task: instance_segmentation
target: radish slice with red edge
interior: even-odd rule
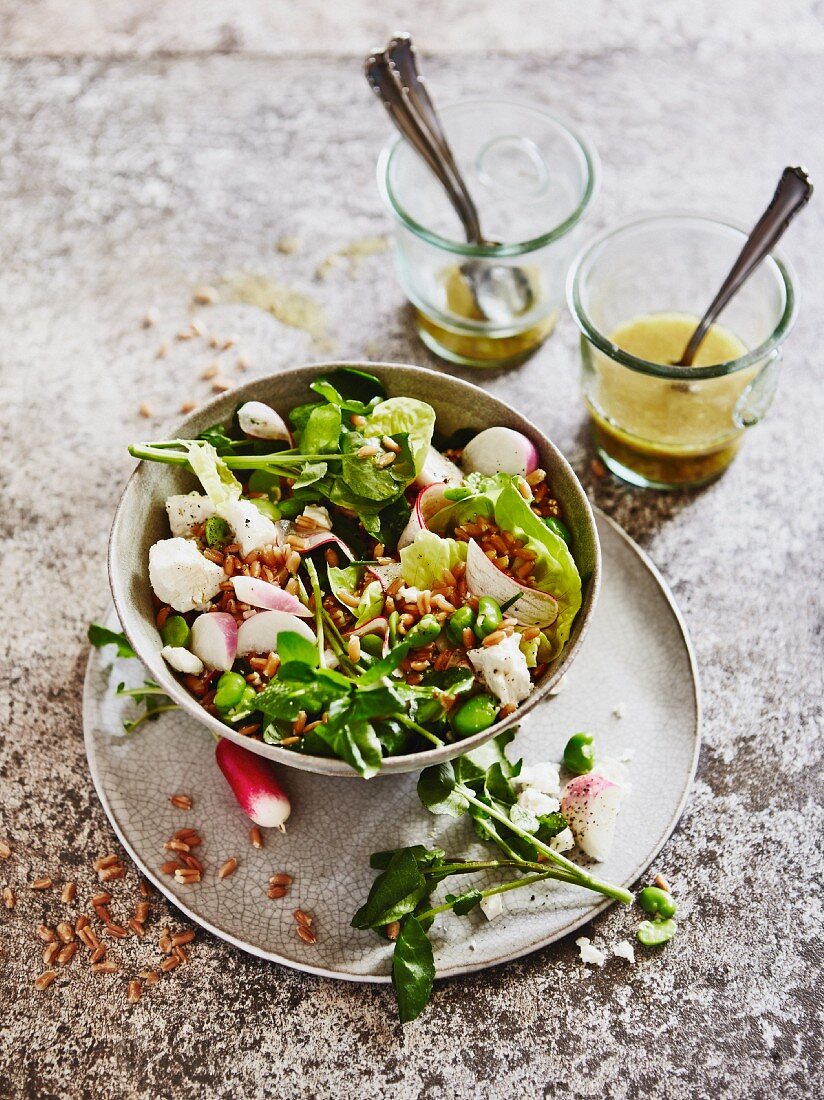
[[[558,616],[558,603],[552,595],[530,588],[510,577],[493,564],[473,539],[468,544],[466,578],[468,590],[475,596],[490,596],[502,605],[516,596],[520,597],[507,609],[507,614],[514,617],[520,625],[545,627],[551,625]]]
[[[463,481],[463,473],[454,463],[439,452],[434,447],[430,446],[421,471],[417,477],[415,483],[424,488],[434,484],[441,483],[451,486],[460,486]]]
[[[277,638],[281,632],[295,632],[313,643],[317,640],[314,632],[309,628],[304,620],[286,612],[278,611],[259,611],[242,623],[238,630],[237,639],[237,655],[242,657],[251,654],[263,654],[277,650]]]
[[[567,783],[562,793],[561,810],[568,821],[576,842],[584,853],[599,861],[607,859],[613,843],[617,816],[624,791],[622,787],[596,772],[575,777]]]
[[[226,738],[222,738],[218,743],[215,750],[216,761],[231,788],[240,807],[256,825],[265,828],[278,828],[285,832],[285,823],[291,812],[291,805],[288,797],[278,782],[275,765],[270,761]]]
[[[421,531],[427,529],[428,523],[437,512],[451,503],[445,499],[444,494],[450,486],[442,482],[438,482],[427,486],[418,494],[408,522],[398,541],[398,550],[412,543]]]
[[[199,615],[192,624],[189,645],[192,652],[209,668],[226,671],[231,669],[237,655],[238,645],[238,628],[233,616],[226,612],[212,612]]]
[[[380,583],[383,590],[385,591],[398,579],[402,577],[402,568],[400,562],[394,562],[384,565],[371,565],[367,567],[368,571],[375,576]]]
[[[286,534],[302,540],[303,546],[300,553],[309,553],[323,546],[331,544],[337,546],[350,560],[354,560],[355,555],[347,544],[331,532],[324,530],[307,534],[290,525]]]
[[[241,602],[257,608],[273,611],[286,612],[302,618],[312,618],[314,613],[302,604],[296,596],[265,580],[240,575],[231,578],[237,599]]]
[[[274,409],[262,402],[256,401],[245,402],[237,411],[239,425],[244,434],[257,439],[286,441],[291,445],[293,441],[291,433],[285,421]]]
[[[518,474],[524,477],[539,467],[539,455],[537,449],[530,439],[522,433],[506,427],[496,426],[487,429],[477,434],[464,448],[462,456],[462,467],[467,472],[476,472],[486,475],[501,473]]]
[[[385,656],[388,651],[389,645],[389,624],[388,619],[382,616],[377,616],[359,627],[354,628],[346,632],[344,636],[347,637],[354,635],[360,637],[374,634],[382,636],[383,642],[383,655]]]

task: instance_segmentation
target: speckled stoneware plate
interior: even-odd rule
[[[382,782],[352,781],[291,770],[284,773],[294,808],[285,834],[268,832],[262,851],[250,847],[248,823],[214,762],[214,741],[207,728],[182,712],[165,714],[127,736],[121,727],[130,703],[113,695],[118,682],[141,683],[144,671],[136,661],[111,660],[112,647],[90,654],[84,693],[85,740],[92,777],[101,802],[125,848],[150,880],[195,922],[243,950],[304,971],[354,981],[388,982],[389,950],[374,934],[350,929],[349,921],[375,877],[367,862],[372,850],[424,842],[480,858],[482,850],[466,821],[431,816],[418,804],[414,773],[386,777]],[[509,751],[529,761],[559,760],[568,735],[582,729],[594,733],[599,754],[627,760],[629,791],[620,815],[613,853],[599,868],[601,876],[628,886],[639,877],[671,834],[684,807],[698,757],[700,714],[698,683],[690,641],[680,615],[660,575],[636,545],[611,520],[597,514],[604,569],[602,595],[586,641],[560,692],[527,716]],[[509,895],[509,911],[490,923],[478,910],[463,918],[441,915],[433,929],[439,977],[460,974],[517,958],[568,934],[608,904],[588,892],[555,884]],[[180,886],[161,873],[164,840],[182,826],[198,826],[204,839],[205,881],[195,886]],[[298,905],[314,914],[319,942],[311,947],[298,940],[291,911]],[[266,897],[269,876],[282,870],[295,876],[291,894],[280,902]],[[190,793],[194,808],[184,813],[169,805],[170,794]],[[241,863],[234,876],[218,882],[217,869],[232,855]]]

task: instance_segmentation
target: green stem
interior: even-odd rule
[[[319,667],[324,668],[325,653],[324,628],[322,598],[318,576],[314,563],[308,556],[304,561],[309,576],[315,603],[315,622],[317,635],[316,640],[319,658]]]
[[[397,715],[396,719],[410,729],[414,730],[437,747],[443,747],[445,742],[419,724],[404,715]]]
[[[572,876],[578,884],[628,905],[632,902],[633,896],[629,891],[590,875],[576,864],[551,848],[531,834],[517,826],[496,808],[476,798],[470,789],[461,784],[455,786],[467,800],[490,817],[509,828],[512,832],[529,842],[552,862]]]
[[[134,732],[135,729],[146,720],[162,713],[180,709],[177,704],[168,704],[170,705],[159,706],[145,712],[132,722],[127,725],[124,722],[124,727],[129,733]]]
[[[276,467],[281,467],[287,470],[294,466],[310,462],[342,461],[344,456],[340,454],[301,454],[286,452],[277,452],[266,455],[221,455],[222,462],[231,469],[270,470]],[[188,454],[184,451],[174,451],[165,449],[174,445],[174,441],[156,444],[142,443],[130,445],[128,449],[132,456],[139,459],[175,465],[188,465]]]
[[[517,889],[550,878],[555,877],[552,871],[547,871],[526,876],[522,878],[513,880],[505,884],[479,892],[483,898]],[[454,902],[448,902],[416,915],[417,921],[424,921],[453,908]]]

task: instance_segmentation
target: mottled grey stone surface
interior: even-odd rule
[[[547,346],[521,369],[481,380],[530,412],[570,456],[595,499],[645,546],[672,585],[692,630],[704,687],[705,743],[693,799],[657,866],[678,888],[683,918],[679,937],[662,955],[586,973],[568,941],[505,968],[447,982],[424,1018],[400,1031],[388,990],[329,982],[278,969],[203,936],[189,966],[128,1007],[122,977],[92,979],[76,960],[66,981],[39,995],[31,983],[41,967],[35,924],[63,912],[54,894],[32,894],[24,884],[43,872],[77,879],[85,898],[94,883],[89,862],[113,842],[87,775],[79,720],[85,625],[106,604],[105,547],[110,514],[129,467],[126,441],[166,430],[182,401],[209,393],[198,373],[213,357],[203,342],[175,343],[164,361],[153,353],[186,322],[191,286],[238,269],[267,272],[322,301],[335,354],[424,362],[384,254],[316,281],[314,269],[329,252],[387,228],[373,182],[373,163],[387,126],[362,85],[357,59],[312,61],[242,54],[104,57],[125,47],[90,36],[91,57],[7,59],[0,64],[0,333],[3,562],[11,617],[1,635],[0,831],[15,848],[0,874],[20,895],[15,910],[0,909],[0,1094],[12,1096],[657,1096],[792,1097],[820,1094],[821,659],[822,227],[818,199],[787,239],[805,295],[776,405],[725,478],[703,492],[650,496],[592,475],[576,379],[575,335],[567,317]],[[628,35],[625,20],[645,24],[640,6],[623,5],[611,40],[602,10],[579,9],[580,36],[566,23],[565,54],[481,57],[431,65],[433,83],[442,98],[493,87],[536,100],[587,126],[603,157],[604,181],[592,229],[638,210],[688,206],[751,221],[784,163],[801,160],[821,179],[823,67],[813,3],[766,9],[755,31],[751,7],[738,44],[734,16],[695,4],[650,32]],[[207,317],[210,330],[235,334],[255,373],[324,356],[307,335],[241,307],[219,306]],[[37,24],[71,27],[55,2],[3,10],[6,54],[83,49],[83,42],[45,42]],[[612,912],[598,919],[592,934],[610,944],[627,930],[626,916]],[[300,250],[285,257],[274,246],[283,233],[299,237]],[[161,310],[157,329],[140,329],[150,305]],[[143,400],[157,412],[150,425],[136,411]]]

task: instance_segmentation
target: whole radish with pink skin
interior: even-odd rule
[[[530,439],[520,432],[501,426],[494,426],[478,433],[464,448],[461,461],[465,473],[475,472],[485,475],[494,475],[498,473],[507,473],[525,476],[535,470],[539,464],[539,455],[537,449]]]
[[[256,825],[266,828],[278,828],[285,832],[285,823],[291,812],[290,801],[278,782],[275,766],[268,760],[226,738],[218,742],[215,752],[216,760],[242,809]]]
[[[622,787],[601,775],[589,773],[572,778],[566,785],[562,793],[561,811],[568,821],[576,842],[583,852],[600,862],[608,857],[614,838],[618,811],[624,793]]]

